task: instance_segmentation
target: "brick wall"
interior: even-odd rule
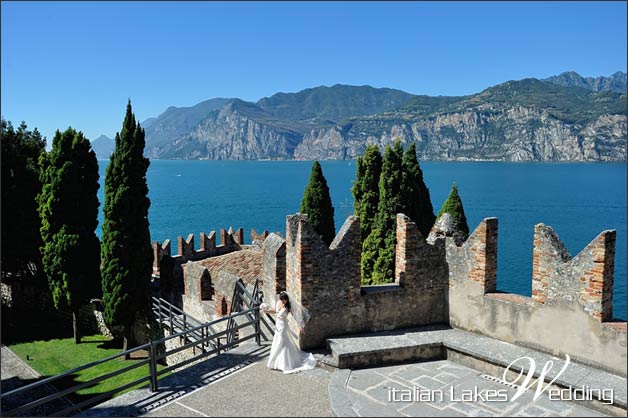
[[[287,268],[287,292],[309,311],[311,317],[299,342],[303,348],[324,346],[326,337],[360,332],[386,330],[436,323],[446,322],[446,293],[447,271],[443,243],[433,246],[423,240],[415,224],[403,215],[398,216],[397,243],[398,265],[395,275],[397,282],[391,285],[361,287],[360,265],[361,245],[359,222],[357,217],[349,216],[329,248],[325,245],[320,236],[309,223],[305,214],[287,216],[286,256]]]
[[[586,247],[575,258],[571,256],[564,245],[551,227],[541,224],[535,225],[534,238],[532,291],[532,297],[535,302],[544,303],[558,299],[577,300],[587,313],[600,321],[608,321],[612,319],[612,295],[614,276],[614,263],[616,231],[603,231]]]
[[[566,353],[574,360],[626,376],[626,321],[612,321],[612,293],[615,247],[615,231],[603,231],[575,257],[571,256],[553,229],[542,224],[536,225],[534,231],[532,297],[496,292],[497,222],[496,218],[486,218],[476,229],[466,242],[458,247],[451,238],[446,238],[447,262],[449,266],[449,321],[452,326],[543,351],[562,358]]]

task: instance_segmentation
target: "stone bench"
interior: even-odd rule
[[[558,358],[542,352],[466,331],[451,328],[447,326],[428,326],[418,328],[329,338],[326,345],[331,352],[329,362],[340,369],[373,367],[405,362],[448,359],[501,378],[503,371],[513,360],[525,356],[535,359],[536,367],[534,377],[538,377],[546,362],[552,360],[554,365],[544,378],[547,383],[557,376],[565,362],[565,358]],[[579,388],[583,386],[593,389],[613,389],[614,407],[622,409],[625,416],[627,393],[626,378],[589,366],[570,361],[569,367],[554,382],[557,386]],[[522,369],[527,374],[529,362],[518,362],[510,368],[516,377]]]

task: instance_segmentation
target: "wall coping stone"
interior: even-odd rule
[[[361,294],[369,294],[385,292],[403,291],[404,287],[397,284],[382,284],[378,285],[361,286]]]

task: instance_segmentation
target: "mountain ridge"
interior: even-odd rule
[[[625,93],[627,88],[627,74],[624,72],[618,71],[607,77],[603,76],[593,77],[584,77],[574,71],[567,71],[555,76],[549,77],[543,80],[564,86],[569,86],[582,87],[596,92],[607,91],[618,93]]]
[[[113,152],[115,147],[115,140],[105,135],[101,135],[97,138],[91,141],[92,148],[96,154],[97,159],[108,159]]]
[[[362,153],[367,143],[374,143],[383,147],[398,137],[404,142],[417,142],[418,158],[446,160],[553,161],[626,161],[626,93],[620,94],[609,90],[614,84],[606,80],[612,77],[615,81],[626,73],[618,72],[607,78],[588,78],[597,82],[567,72],[544,80],[529,78],[504,82],[472,95],[460,96],[435,96],[417,95],[390,88],[376,88],[368,85],[354,86],[339,84],[309,88],[295,93],[279,93],[250,102],[235,98],[210,99],[189,107],[178,108],[170,107],[156,118],[148,118],[146,128],[146,153],[150,158],[177,159],[338,159],[354,158]],[[570,84],[564,80],[579,80]]]

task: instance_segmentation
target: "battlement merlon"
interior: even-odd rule
[[[255,229],[251,229],[250,236],[251,240],[251,244],[255,245],[256,244],[261,246],[262,244],[266,239],[269,235],[269,231],[265,230],[260,234],[257,233]]]
[[[322,299],[331,300],[339,304],[346,303],[350,305],[357,303],[360,293],[360,273],[361,243],[359,223],[359,218],[352,216],[348,217],[329,247],[325,243],[320,235],[308,221],[307,215],[298,213],[294,215],[288,215],[286,219],[286,286],[301,302],[307,309],[315,309],[316,302]]]
[[[460,247],[456,246],[453,239],[447,237],[447,259],[449,266],[449,274],[450,280],[467,280],[480,284],[484,294],[491,293],[496,291],[497,276],[497,259],[498,219],[493,217],[483,219],[473,232]]]
[[[155,241],[152,243],[154,260],[153,263],[153,274],[159,274],[159,268],[163,255],[167,255],[170,256],[171,252],[171,244],[170,240],[165,240],[162,245]]]
[[[177,255],[183,257],[187,259],[191,258],[194,252],[194,234],[190,233],[185,240],[181,236],[177,237],[178,247]]]
[[[543,304],[562,299],[569,300],[577,300],[588,314],[601,321],[607,321],[612,319],[612,307],[616,230],[607,230],[602,232],[574,257],[571,256],[558,236],[552,228],[543,224],[535,225],[534,240],[532,286],[532,298],[535,302]]]
[[[265,238],[261,245],[263,261],[262,265],[264,301],[274,306],[275,301],[275,296],[286,289],[286,240],[277,234],[273,233]]]
[[[203,232],[200,233],[200,250],[203,251],[208,251],[212,250],[216,248],[216,233],[215,231],[211,231],[208,235]]]
[[[445,248],[445,240],[437,239],[433,244],[429,244],[421,234],[416,223],[404,214],[397,214],[396,221],[395,275],[395,284],[410,289],[428,289],[444,286],[447,279],[448,267],[446,263]]]

